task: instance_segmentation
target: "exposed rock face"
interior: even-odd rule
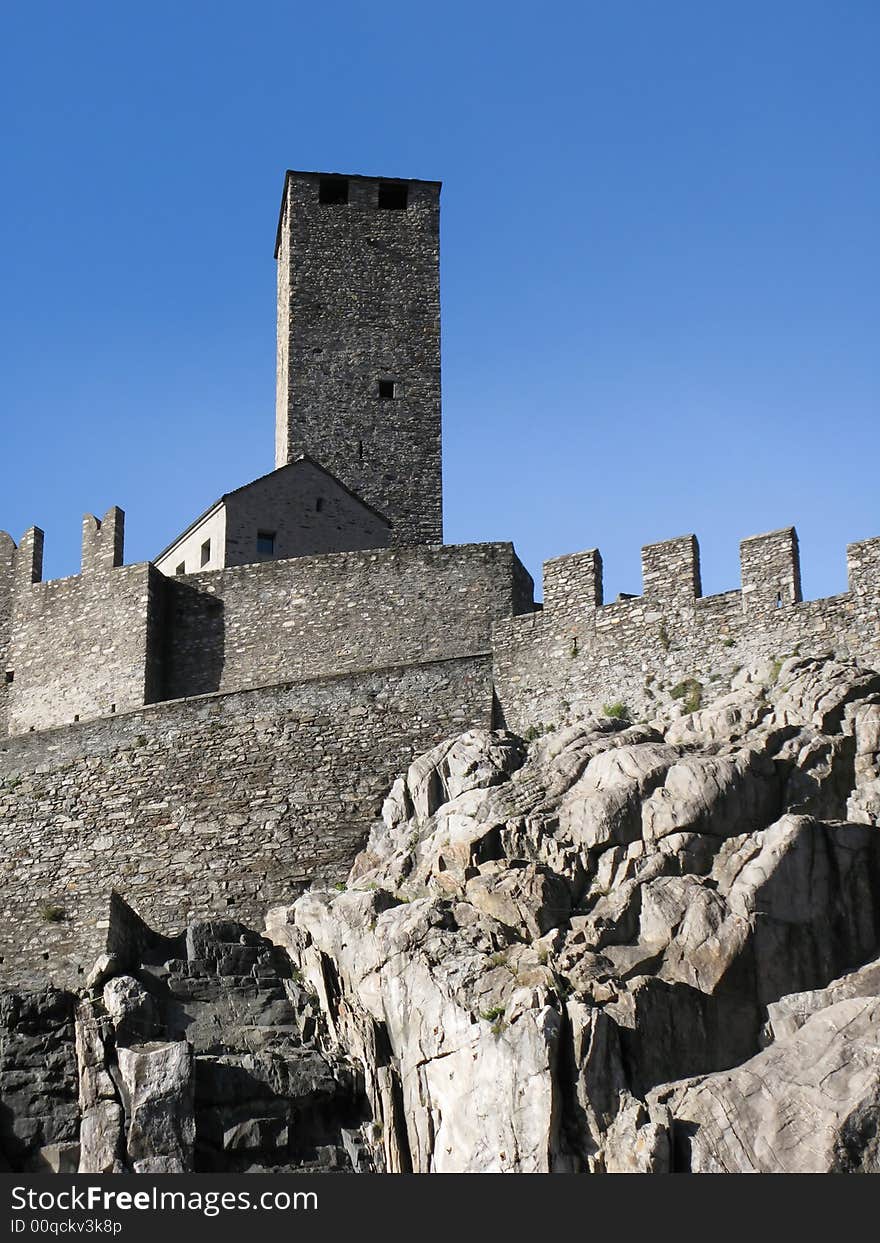
[[[360,1132],[366,1111],[358,1073],[317,1048],[320,1018],[316,999],[291,977],[289,962],[269,943],[237,923],[219,920],[191,925],[177,941],[158,937],[127,963],[105,955],[95,966],[80,997],[59,993],[0,997],[0,1016],[5,1026],[0,1051],[0,1139],[7,1169],[91,1173],[176,1173],[192,1171],[367,1169],[368,1154]]]
[[[192,1046],[187,1041],[163,1042],[117,1048],[119,1079],[128,1118],[127,1155],[134,1173],[179,1173],[191,1171],[195,1128],[193,1104],[194,1086]]]
[[[734,1070],[687,1083],[657,1097],[666,1106],[677,1141],[679,1166],[697,1172],[880,1172],[880,998],[876,995],[839,1001],[811,1014],[802,1026]]]
[[[508,733],[471,732],[422,756],[396,784],[344,893],[312,892],[270,914],[266,929],[317,991],[332,1041],[362,1067],[373,1117],[374,1161],[387,1170],[880,1170],[879,967],[856,972],[880,952],[880,741],[880,675],[848,664],[795,658],[760,679],[744,673],[726,698],[688,716],[646,724],[588,718],[527,747]]]
[[[77,1169],[79,1116],[77,1105],[77,1078],[74,1048],[74,995],[51,989],[27,994],[0,993],[0,1169],[37,1172],[70,1172]]]
[[[689,715],[643,723],[587,718],[529,744],[506,732],[472,731],[434,747],[396,781],[344,891],[315,890],[269,913],[265,938],[229,920],[198,921],[177,938],[158,937],[117,900],[112,953],[99,959],[79,996],[55,991],[0,997],[0,1147],[8,1169],[99,1173],[274,1170],[693,1172],[880,1171],[880,674],[833,661],[793,659],[778,669],[741,673],[728,696]]]

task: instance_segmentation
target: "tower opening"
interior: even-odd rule
[[[326,205],[343,205],[349,202],[349,182],[347,178],[341,177],[322,177],[319,182],[319,203]]]
[[[406,210],[408,203],[408,187],[404,184],[381,182],[378,188],[378,205],[379,209],[398,210]]]

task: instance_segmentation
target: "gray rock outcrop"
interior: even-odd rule
[[[584,717],[529,743],[504,731],[471,731],[433,747],[397,779],[343,890],[316,888],[269,913],[264,936],[228,919],[199,920],[174,939],[153,934],[118,898],[113,904],[112,952],[101,957],[79,993],[0,994],[0,1152],[9,1170],[95,1173],[316,1170],[414,1172],[880,1172],[880,674],[841,661],[795,658],[739,675],[729,693],[713,704],[644,722]]]
[[[865,967],[880,953],[880,836],[875,805],[880,675],[847,663],[795,658],[759,677],[745,675],[726,698],[687,716],[639,724],[589,717],[526,746],[505,732],[471,732],[420,757],[396,783],[344,892],[315,891],[268,915],[267,933],[315,989],[333,1046],[362,1068],[373,1121],[374,1160],[380,1169],[419,1171],[878,1170],[877,1027],[880,967]]]
[[[236,922],[218,920],[193,923],[177,941],[156,937],[153,945],[142,946],[139,961],[106,958],[97,964],[80,996],[53,994],[4,1000],[12,1034],[1,1047],[6,1060],[0,1067],[0,1089],[15,1126],[1,1141],[13,1168],[88,1173],[149,1173],[277,1171],[369,1168],[368,1150],[361,1135],[366,1113],[357,1070],[317,1048],[320,1016],[315,998],[293,978],[289,963],[271,944]],[[13,1084],[27,1074],[27,1092],[16,1098]],[[39,1055],[49,1053],[45,1069],[40,1068]]]

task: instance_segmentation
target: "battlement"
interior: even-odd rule
[[[160,575],[149,563],[124,567],[124,513],[113,506],[101,520],[88,513],[82,523],[82,569],[80,575],[42,581],[44,534],[37,526],[27,531],[9,557],[10,537],[4,536],[0,561],[0,648],[4,655],[5,698],[0,728],[14,734],[126,711],[152,701],[158,690],[161,612]]]
[[[101,520],[90,514],[86,514],[83,519],[82,550],[82,574],[88,574],[103,572],[123,566],[124,557],[124,512],[118,507],[113,506]]]
[[[793,526],[747,538],[740,545],[741,582],[739,588],[716,595],[702,596],[699,545],[692,534],[642,548],[642,593],[604,604],[602,557],[596,549],[556,558],[544,564],[544,607],[539,613],[498,622],[493,633],[497,690],[507,721],[514,729],[565,715],[564,705],[578,704],[601,710],[604,703],[625,703],[630,708],[648,712],[660,686],[724,684],[743,664],[762,659],[775,660],[795,650],[835,651],[877,665],[880,661],[880,537],[853,544],[847,549],[849,590],[841,595],[813,601],[803,601],[798,536]]]
[[[701,585],[698,543],[695,536],[690,535],[679,538],[646,546],[642,549],[642,574],[644,595],[650,598],[669,602],[690,601],[701,595]]]
[[[594,549],[560,557],[543,563],[543,578],[544,609],[560,615],[598,608],[603,604],[603,563],[599,550]]]
[[[740,545],[741,583],[741,606],[745,613],[763,613],[803,602],[798,538],[795,528],[791,527],[745,538]],[[642,547],[642,596],[627,597],[608,606],[630,605],[631,601],[681,603],[713,599],[702,596],[699,545],[693,534]],[[544,611],[556,615],[573,614],[603,608],[603,563],[600,551],[593,549],[548,560],[543,567]],[[876,596],[880,590],[880,537],[847,546],[849,592],[863,596]]]
[[[880,668],[880,537],[849,546],[847,592],[824,600],[803,601],[797,533],[790,527],[743,540],[739,588],[703,597],[698,542],[691,534],[645,546],[641,555],[642,593],[605,603],[602,556],[593,548],[545,563],[543,608],[534,606],[533,583],[510,543],[442,545],[442,481],[439,250],[440,184],[436,182],[289,171],[285,178],[277,235],[276,470],[221,496],[152,562],[125,565],[123,510],[83,517],[81,573],[43,582],[43,531],[35,525],[16,542],[0,531],[0,860],[3,870],[0,970],[5,976],[31,964],[75,983],[102,946],[107,899],[115,888],[161,931],[220,913],[258,921],[268,903],[286,901],[317,877],[340,881],[363,844],[395,774],[436,742],[469,728],[552,728],[588,712],[640,719],[676,703],[690,713],[756,660],[774,670],[786,655],[832,652]],[[49,923],[39,913],[48,906],[64,913]]]
[[[128,712],[154,702],[270,685],[359,670],[469,656],[490,651],[492,622],[533,608],[533,584],[509,543],[451,546],[418,545],[265,561],[167,578],[151,563],[124,566],[124,511],[113,506],[101,520],[88,513],[83,519],[81,574],[42,582],[43,532],[34,526],[16,547],[8,534],[0,538],[0,734],[14,735]]]
[[[880,602],[880,538],[873,538],[868,540],[850,544],[847,549],[848,583],[849,593],[857,606]]]
[[[16,591],[42,582],[45,534],[41,528],[35,526],[28,529],[17,546],[9,533],[0,530],[0,593],[7,592],[11,597]],[[94,573],[122,566],[124,558],[124,511],[114,505],[101,520],[91,514],[84,514],[82,524],[82,573]]]

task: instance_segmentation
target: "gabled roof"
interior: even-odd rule
[[[284,465],[224,494],[203,512],[151,561],[155,563],[163,559],[177,545],[214,513],[230,498],[244,492],[274,475],[305,463],[310,465],[319,471],[338,487],[390,528],[392,524],[388,518],[337,477],[309,454],[302,453]]]

